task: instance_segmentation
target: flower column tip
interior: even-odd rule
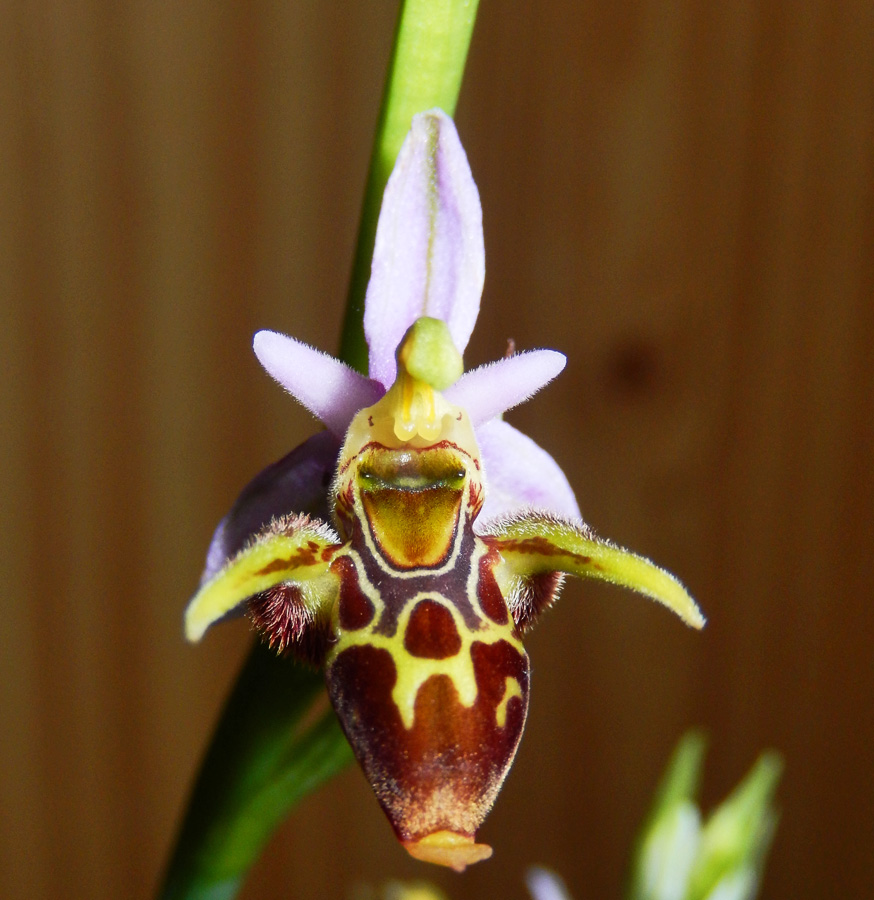
[[[490,858],[493,852],[490,845],[474,843],[474,837],[444,830],[432,833],[416,841],[404,842],[404,846],[410,855],[419,860],[451,868],[458,872],[463,872],[467,866]]]

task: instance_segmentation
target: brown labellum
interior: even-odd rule
[[[466,865],[492,855],[489,846],[474,843],[475,833],[491,807],[515,755],[528,708],[528,658],[507,641],[489,643],[474,641],[469,650],[476,683],[476,699],[471,706],[463,706],[452,678],[444,673],[427,678],[416,693],[412,727],[406,727],[392,693],[399,678],[393,653],[386,649],[361,644],[341,651],[326,670],[330,697],[353,749],[399,839],[414,857],[464,870]]]

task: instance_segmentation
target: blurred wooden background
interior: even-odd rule
[[[529,641],[535,674],[530,722],[515,769],[481,835],[496,856],[460,877],[406,860],[358,772],[351,770],[302,805],[256,869],[244,897],[345,898],[357,883],[430,876],[458,898],[521,897],[524,865],[542,863],[561,871],[577,899],[617,897],[632,838],[674,741],[692,724],[711,733],[704,801],[718,801],[768,746],[785,754],[781,825],[763,891],[767,898],[863,897],[874,882],[874,682],[871,572],[874,458],[874,5],[868,0],[533,1],[510,4],[483,1],[457,120],[483,197],[488,267],[482,315],[467,363],[499,357],[511,336],[520,348],[554,346],[570,356],[564,375],[511,419],[551,451],[567,470],[587,517],[602,533],[651,556],[684,577],[711,620],[699,636],[650,603],[603,588],[574,584]],[[181,617],[214,525],[248,477],[311,433],[315,423],[260,370],[249,347],[252,331],[265,326],[335,349],[372,131],[395,17],[396,3],[12,0],[0,8],[0,352],[3,623],[0,764],[0,894],[5,898],[149,898],[160,873],[200,754],[251,637],[244,622],[222,627],[195,649],[182,642]]]

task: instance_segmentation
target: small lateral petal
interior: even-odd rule
[[[329,573],[329,565],[338,539],[328,526],[304,516],[292,516],[273,522],[267,530],[230,560],[217,574],[200,587],[186,609],[184,622],[187,641],[197,642],[211,625],[224,618],[250,598],[281,584],[300,585],[307,588],[301,595],[305,603],[314,610],[334,601],[337,578]]]
[[[635,591],[668,607],[690,626],[699,630],[705,625],[705,619],[694,600],[679,580],[647,559],[598,537],[586,526],[543,515],[522,514],[487,529],[488,536],[496,539],[495,545],[503,560],[495,572],[506,596],[513,596],[527,579],[544,573],[557,572],[603,581]]]
[[[254,335],[253,346],[255,354],[267,372],[336,435],[342,436],[359,410],[376,402],[385,393],[379,384],[361,375],[340,361],[295,339],[275,332],[264,330]]]
[[[479,310],[485,271],[485,260],[480,199],[470,168],[452,120],[438,108],[415,116],[386,188],[376,233],[372,271],[366,295],[364,326],[370,353],[370,376],[387,387],[393,383],[396,372],[395,351],[407,329],[421,316],[439,318],[447,324],[458,351],[464,353]]]
[[[477,523],[487,525],[490,520],[514,515],[523,510],[542,510],[570,520],[580,519],[581,515],[572,489],[562,470],[552,457],[530,438],[506,422],[495,419],[477,428],[476,435],[483,461],[486,482],[485,503]]]
[[[524,352],[481,366],[466,373],[454,384],[443,392],[449,402],[466,410],[475,426],[485,423],[509,409],[525,401],[557,376],[565,368],[566,358],[561,352],[543,349]]]

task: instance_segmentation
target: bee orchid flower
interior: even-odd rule
[[[416,858],[460,869],[491,855],[491,848],[474,840],[515,756],[528,706],[529,662],[521,638],[556,597],[565,574],[592,578],[631,588],[668,606],[695,628],[705,620],[679,581],[647,560],[597,537],[581,519],[573,492],[559,467],[546,452],[499,417],[559,374],[566,359],[552,349],[518,353],[464,374],[462,357],[477,316],[484,277],[484,251],[479,196],[453,122],[436,109],[415,117],[384,194],[363,318],[369,353],[369,378],[290,337],[262,330],[254,338],[254,351],[265,369],[327,427],[251,481],[214,534],[200,588],[185,613],[186,636],[195,642],[220,619],[243,612],[275,650],[324,668],[329,696],[354,753],[401,843]]]

